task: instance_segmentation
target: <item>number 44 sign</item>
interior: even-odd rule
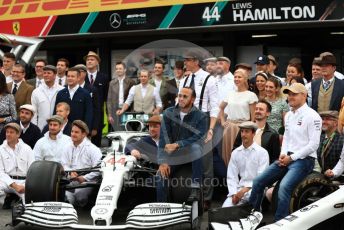
[[[216,6],[212,8],[208,7],[206,7],[203,13],[202,18],[202,19],[207,21],[208,22],[216,20],[214,21],[218,22],[220,20],[221,16],[219,12],[219,10],[218,6]]]

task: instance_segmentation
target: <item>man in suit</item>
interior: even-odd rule
[[[90,127],[92,127],[93,112],[92,99],[88,91],[84,89],[79,86],[80,73],[79,69],[73,67],[68,70],[67,75],[67,86],[57,93],[55,105],[61,102],[66,102],[70,107],[70,113],[68,119],[71,123],[75,120],[82,120]]]
[[[89,51],[89,53],[83,58],[86,62],[87,72],[88,74],[86,79],[85,80],[85,84],[86,86],[93,85],[98,91],[98,103],[100,110],[100,117],[99,122],[97,127],[97,131],[98,135],[94,136],[93,140],[92,141],[98,146],[99,146],[101,142],[101,138],[102,130],[104,126],[104,104],[106,101],[108,93],[109,81],[109,76],[108,76],[104,73],[98,71],[99,64],[101,60],[97,53],[93,52],[94,51]]]
[[[108,120],[109,122],[112,126],[115,131],[121,129],[119,121],[119,116],[116,115],[116,110],[121,109],[128,96],[130,88],[135,84],[134,80],[131,79],[126,76],[126,67],[125,63],[121,62],[117,62],[115,65],[116,77],[110,82],[108,94],[107,99],[107,104]]]
[[[57,73],[56,78],[55,80],[57,84],[61,86],[65,86],[67,84],[66,81],[66,73],[68,70],[69,65],[69,61],[65,58],[59,58],[56,65]]]
[[[320,62],[321,70],[323,78],[318,80],[312,81],[311,87],[312,93],[312,108],[318,112],[333,110],[339,111],[340,110],[342,98],[344,97],[344,81],[336,78],[334,74],[336,69],[336,59],[333,54],[328,52],[323,52],[325,53],[320,54]]]
[[[39,87],[44,81],[43,76],[43,69],[47,64],[46,60],[44,59],[37,59],[35,62],[35,69],[36,77],[28,80],[27,79],[27,83],[31,85],[35,88]]]
[[[155,62],[153,71],[154,73],[151,79],[149,80],[149,84],[150,84],[155,87],[159,92],[163,107],[163,109],[167,108],[169,104],[168,101],[167,95],[168,93],[168,89],[167,84],[168,78],[164,76],[163,75],[165,63],[162,60],[158,59],[154,61]]]
[[[173,66],[174,78],[172,79],[167,81],[167,103],[166,108],[173,106],[176,104],[176,100],[178,93],[179,89],[179,85],[184,76],[184,62],[182,61],[176,61],[175,64],[174,68]]]
[[[14,95],[16,104],[16,109],[18,114],[19,112],[19,107],[22,105],[27,104],[31,104],[31,97],[34,87],[28,84],[27,83],[24,78],[26,74],[24,65],[19,64],[15,64],[12,69],[12,74],[13,82],[7,84],[8,90],[10,92]]]

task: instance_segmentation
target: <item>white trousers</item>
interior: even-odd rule
[[[248,203],[251,192],[251,190],[249,190],[237,204],[233,204],[232,201],[232,197],[227,197],[227,198],[224,202],[222,206],[223,207],[230,207],[238,205],[242,205],[243,204]]]

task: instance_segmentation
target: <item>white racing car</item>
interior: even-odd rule
[[[187,198],[190,193],[190,188],[175,188],[171,189],[171,194],[176,198],[169,203],[159,203],[155,202],[151,203],[140,204],[130,211],[126,219],[126,223],[119,225],[112,225],[112,217],[117,207],[118,200],[120,195],[126,187],[141,186],[149,186],[154,187],[154,183],[142,184],[142,180],[138,180],[138,178],[153,178],[156,173],[156,169],[149,167],[145,167],[141,161],[137,161],[135,157],[123,154],[126,144],[149,134],[142,132],[143,123],[139,120],[131,119],[126,125],[136,122],[140,123],[139,131],[124,131],[114,132],[107,135],[111,143],[106,155],[98,167],[77,170],[78,173],[87,173],[93,171],[99,171],[102,179],[98,182],[87,182],[76,186],[69,183],[65,172],[60,164],[56,162],[44,161],[37,161],[32,164],[27,174],[25,197],[25,204],[19,203],[13,207],[12,225],[16,225],[21,222],[43,227],[52,228],[93,229],[144,229],[161,228],[173,225],[189,223],[192,229],[198,229],[200,224],[199,218],[202,212],[201,200],[188,203]],[[91,210],[91,216],[93,220],[93,225],[83,225],[78,223],[78,216],[77,212],[71,204],[64,202],[64,195],[66,190],[72,190],[76,188],[87,187],[100,187],[96,199],[95,204]],[[136,196],[142,196],[140,193]]]

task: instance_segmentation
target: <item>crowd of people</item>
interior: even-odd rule
[[[229,192],[223,202],[224,207],[247,203],[259,211],[267,187],[271,191],[275,182],[280,180],[275,220],[288,216],[288,207],[292,191],[299,182],[316,168],[330,178],[339,176],[344,170],[343,132],[344,118],[344,82],[341,74],[336,71],[337,62],[335,56],[329,52],[322,53],[312,61],[312,80],[307,83],[300,58],[292,58],[289,62],[284,77],[276,76],[275,71],[278,65],[275,57],[271,55],[260,55],[255,62],[257,72],[253,73],[252,64],[238,62],[231,73],[231,60],[227,57],[215,57],[204,59],[199,52],[189,51],[173,66],[173,76],[164,76],[165,64],[164,60],[156,58],[152,69],[143,68],[138,71],[138,81],[126,75],[126,62],[114,62],[115,76],[110,76],[99,71],[100,56],[91,50],[84,58],[85,64],[78,64],[72,67],[67,59],[61,57],[54,66],[41,58],[34,61],[36,77],[27,80],[25,66],[16,62],[16,56],[11,53],[4,53],[0,74],[0,169],[0,190],[7,194],[2,208],[10,208],[12,202],[25,195],[25,178],[27,170],[34,160],[46,160],[60,162],[64,168],[69,170],[95,166],[101,158],[100,147],[105,116],[115,132],[123,129],[120,119],[124,112],[137,112],[151,115],[148,124],[149,136],[125,148],[125,152],[138,158],[147,157],[157,164],[157,201],[167,201],[166,183],[181,166],[191,162],[192,171],[190,200],[196,199],[202,186],[205,209],[211,208],[213,196],[215,179],[222,180]],[[68,202],[85,207],[91,189],[78,189],[66,195]],[[70,174],[74,184],[94,180],[98,175],[93,172],[86,175]]]

